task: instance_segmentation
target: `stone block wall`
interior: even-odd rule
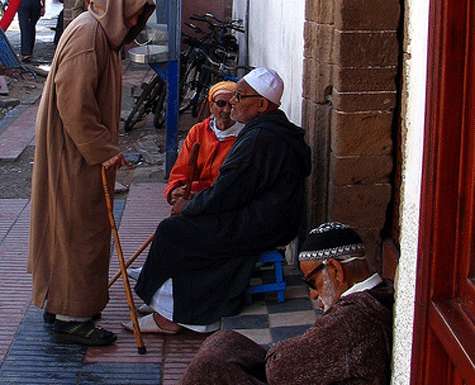
[[[337,220],[354,226],[362,235],[367,246],[371,264],[380,271],[381,232],[386,221],[388,204],[391,198],[394,142],[394,112],[397,100],[397,87],[396,80],[400,45],[397,32],[400,20],[400,0],[306,0],[306,18],[304,32],[305,45],[303,91],[304,98],[303,124],[307,131],[307,138],[313,149],[313,172],[308,184],[309,225],[329,220]]]

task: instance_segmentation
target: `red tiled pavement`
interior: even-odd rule
[[[18,216],[23,209],[26,205],[28,201],[27,199],[1,199],[0,202],[0,244],[4,238],[7,234],[10,229],[14,224]]]
[[[16,119],[12,122],[0,136],[0,160],[14,160],[19,157],[24,150],[33,140],[35,131],[35,120],[38,107],[36,105],[29,107]]]
[[[25,312],[31,301],[31,277],[26,272],[26,266],[28,243],[29,206],[26,200],[13,200],[0,200],[0,358],[1,363],[13,340]],[[129,315],[122,282],[118,281],[110,290],[110,301],[103,313],[103,318],[100,324],[118,334],[118,341],[114,346],[88,349],[84,361],[88,363],[120,362],[129,363],[139,362],[144,363],[156,363],[161,367],[163,375],[163,385],[175,384],[206,336],[188,332],[174,336],[143,335],[147,351],[147,355],[138,355],[133,335],[122,328],[119,321],[127,321]],[[122,216],[120,229],[121,241],[126,258],[129,258],[138,247],[155,229],[160,220],[168,216],[169,207],[162,198],[163,184],[154,184],[150,183],[131,186]],[[118,269],[118,258],[113,256],[111,262],[111,277]],[[141,265],[147,254],[146,250],[138,259],[134,266]],[[140,302],[136,297],[136,304]]]

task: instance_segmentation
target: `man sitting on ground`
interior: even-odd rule
[[[267,351],[246,337],[233,331],[217,332],[205,341],[185,372],[181,385],[242,385],[246,384],[293,385],[330,385],[334,384],[357,385],[378,385],[389,384],[391,341],[393,290],[377,273],[370,272],[361,239],[356,232],[347,226],[339,223],[326,223],[312,230],[299,255],[299,263],[305,281],[310,288],[309,298],[317,300],[324,313],[303,335],[279,342]]]
[[[245,124],[220,170],[219,176],[211,187],[196,194],[189,202],[179,197],[175,203],[175,211],[181,214],[170,217],[161,222],[135,289],[144,302],[154,308],[156,312],[139,319],[142,332],[175,333],[182,327],[201,332],[209,332],[219,329],[221,317],[236,314],[242,305],[244,295],[259,254],[268,249],[287,243],[295,237],[303,216],[304,194],[304,180],[310,171],[310,148],[305,144],[303,130],[291,123],[279,108],[283,87],[283,81],[275,71],[259,67],[240,80],[231,101],[231,118]],[[124,326],[131,329],[130,323]]]

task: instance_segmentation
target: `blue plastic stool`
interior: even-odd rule
[[[281,303],[285,301],[285,296],[286,284],[284,280],[283,271],[283,258],[280,252],[276,250],[268,251],[261,254],[259,257],[258,263],[265,264],[272,263],[274,268],[275,281],[271,283],[261,284],[248,287],[247,294],[250,295],[260,293],[277,292],[277,300]]]

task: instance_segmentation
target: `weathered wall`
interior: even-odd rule
[[[225,19],[230,17],[232,12],[232,0],[215,0],[211,1],[207,0],[182,0],[182,20],[187,21],[192,14],[203,14],[207,12],[211,12],[219,19]],[[205,24],[198,22],[192,21],[197,25],[205,27]],[[186,31],[186,25],[183,30]]]
[[[217,17],[221,19],[229,18],[232,13],[232,6],[233,0],[216,0],[212,1],[206,0],[182,0],[182,20],[186,22],[191,14],[202,14],[206,12],[211,12]],[[71,14],[70,10],[75,0],[64,0],[65,12],[65,21],[67,22],[71,19]],[[155,0],[159,13],[161,9],[166,9],[165,0]],[[197,24],[200,25],[199,21]]]
[[[393,166],[393,134],[397,127],[393,124],[397,85],[396,81],[399,49],[397,33],[400,19],[399,0],[306,0],[305,47],[303,91],[304,96],[303,117],[304,124],[308,129],[308,139],[314,150],[314,169],[309,185],[310,222],[316,223],[331,219],[347,223],[357,228],[362,235],[367,246],[371,264],[380,270],[380,233],[385,223],[387,206],[391,196],[391,186],[390,179]]]
[[[248,12],[248,63],[252,66],[265,66],[275,69],[283,78],[285,85],[282,108],[293,122],[297,124],[302,124],[302,87],[303,65],[303,31],[305,2],[301,0],[235,0],[233,17],[245,19]]]
[[[405,26],[402,105],[401,119],[402,123],[402,176],[400,214],[401,237],[400,242],[400,254],[396,284],[396,296],[394,326],[394,335],[392,369],[392,385],[410,385],[411,358],[413,334],[415,287],[418,250],[419,216],[423,146],[427,61],[427,52],[429,0],[406,0],[405,9]]]

